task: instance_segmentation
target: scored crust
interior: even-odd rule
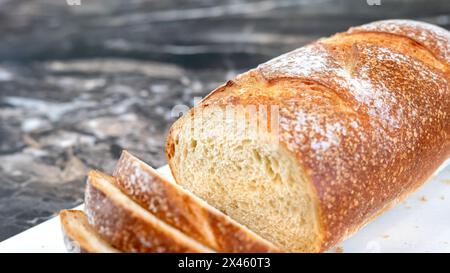
[[[157,217],[178,229],[193,238],[219,252],[273,252],[279,250],[273,244],[262,238],[195,196],[178,185],[169,181],[148,165],[124,150],[113,172],[117,185],[129,196]]]
[[[89,223],[97,230],[99,234],[113,246],[118,249],[125,252],[151,252],[166,253],[213,252],[211,249],[203,245],[162,221],[143,208],[123,193],[115,186],[114,178],[96,171],[91,171],[88,176],[88,179],[85,196],[85,210]]]
[[[450,63],[450,34],[447,30],[432,24],[410,20],[403,20],[396,19],[392,20],[388,20],[378,21],[356,27],[350,28],[348,31],[349,34],[358,33],[367,33],[371,32],[378,33],[387,33],[409,38],[422,45],[426,48],[442,61],[446,62],[448,66]]]

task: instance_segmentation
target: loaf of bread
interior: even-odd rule
[[[119,251],[112,247],[105,241],[98,234],[89,224],[86,216],[82,211],[76,210],[62,210],[59,214],[65,245],[68,251],[74,253],[115,253]]]
[[[105,174],[95,171],[91,171],[88,176],[85,198],[85,212],[90,225],[95,229],[104,240],[117,249],[124,252],[155,252],[159,253],[174,252],[178,253],[193,252],[214,252],[214,251],[162,221],[135,202],[115,186],[114,178]]]
[[[450,154],[450,33],[443,29],[426,23],[403,20],[390,20],[371,23],[322,39],[274,59],[238,76],[215,90],[173,125],[168,136],[166,149],[169,163],[176,182],[266,239],[288,251],[318,252],[328,249],[356,231],[423,184]]]
[[[127,195],[159,219],[176,228],[188,236],[211,248],[218,252],[238,253],[243,252],[273,252],[278,250],[275,246],[238,223],[176,184],[167,180],[151,167],[124,150],[113,172],[114,177],[118,187]]]

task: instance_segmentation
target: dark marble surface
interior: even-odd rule
[[[81,1],[81,6],[70,6],[63,0],[1,0],[0,6],[0,241],[47,219],[61,209],[74,207],[82,202],[85,175],[88,169],[96,168],[109,172],[122,149],[126,148],[156,167],[165,165],[164,144],[166,131],[175,118],[174,106],[192,106],[195,97],[201,97],[225,80],[266,60],[302,45],[321,36],[344,30],[349,26],[386,18],[412,18],[426,21],[450,28],[450,1],[399,1],[381,0],[381,6],[370,6],[364,1],[301,1],[198,1],[145,1],[135,0]]]

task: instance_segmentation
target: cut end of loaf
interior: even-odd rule
[[[171,169],[177,182],[250,229],[287,251],[300,252],[315,252],[320,250],[320,243],[314,195],[296,159],[268,132],[253,130],[247,110],[234,110],[235,117],[230,120],[221,108],[214,107],[202,108],[202,113],[188,114],[174,125],[168,139],[167,150]],[[235,121],[241,121],[241,125],[236,125]]]

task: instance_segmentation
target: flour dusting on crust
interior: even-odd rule
[[[282,93],[284,97],[275,98],[280,107],[280,118],[281,140],[291,152],[295,153],[307,173],[311,176],[320,197],[323,214],[327,216],[324,220],[330,240],[326,245],[330,247],[339,236],[346,236],[356,230],[355,219],[364,217],[369,218],[375,213],[416,187],[417,180],[425,180],[425,174],[416,168],[432,168],[433,161],[424,159],[448,153],[450,130],[450,93],[448,75],[428,65],[423,61],[389,47],[389,43],[376,45],[360,38],[346,43],[335,43],[329,40],[323,40],[293,51],[260,65],[257,70],[269,84],[284,80],[297,79],[297,88],[290,88],[291,92]],[[371,24],[361,29],[393,33],[402,33],[422,43],[442,61],[448,61],[450,40],[447,31],[420,23],[410,24],[405,21],[391,23],[385,22]]]
[[[368,31],[371,32],[382,32],[404,36],[405,36],[423,45],[433,52],[438,57],[450,63],[450,32],[442,28],[428,23],[409,20],[385,20],[371,23],[357,27],[352,28],[347,32],[352,33]]]

